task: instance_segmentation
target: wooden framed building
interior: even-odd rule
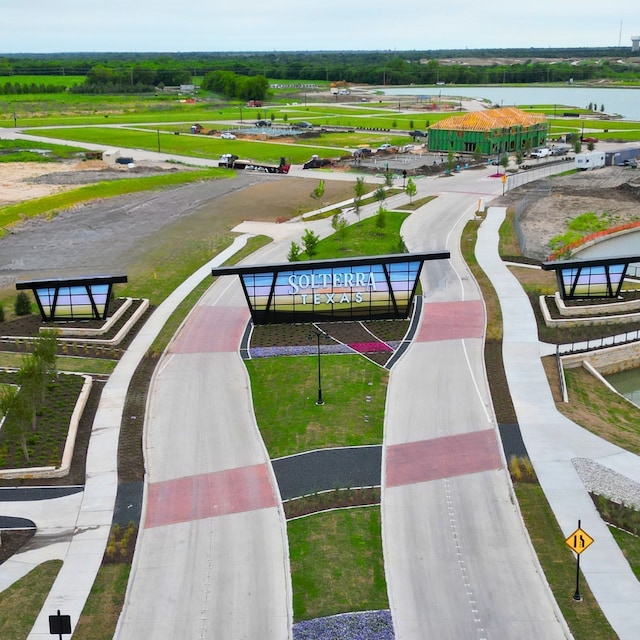
[[[527,113],[514,107],[504,107],[468,113],[439,121],[429,127],[428,145],[429,151],[435,152],[474,153],[478,148],[484,156],[499,155],[503,153],[514,153],[531,149],[544,145],[548,136],[549,126],[544,115]]]

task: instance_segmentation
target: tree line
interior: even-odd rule
[[[195,77],[205,77],[214,72],[226,72],[241,76],[300,81],[342,81],[375,85],[432,84],[484,84],[562,82],[600,79],[637,80],[638,71],[628,47],[551,49],[503,49],[393,52],[387,51],[212,53],[186,53],[164,54],[143,53],[57,54],[34,56],[6,55],[0,58],[0,75],[86,75],[86,81],[72,90],[80,92],[101,92],[107,87],[115,91],[151,90],[159,86],[187,84]],[[462,57],[486,60],[486,64],[463,64]],[[496,57],[518,59],[515,63],[495,62]]]

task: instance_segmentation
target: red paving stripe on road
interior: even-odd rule
[[[169,350],[173,353],[208,353],[237,351],[250,314],[246,307],[205,307],[197,308],[189,317]]]
[[[157,527],[276,506],[277,503],[266,464],[262,464],[156,483],[149,486],[145,528]]]
[[[484,310],[482,301],[478,300],[467,301],[436,303],[424,303],[421,325],[416,336],[416,341],[420,342],[482,337],[484,330]]]
[[[477,432],[391,446],[386,449],[386,486],[391,487],[404,485],[479,472],[488,470],[499,469],[502,465],[495,432],[491,429]]]

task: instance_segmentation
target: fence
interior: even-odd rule
[[[557,163],[551,163],[532,169],[508,175],[506,186],[506,190],[508,190],[521,186],[530,182],[554,175],[560,174],[572,169],[573,165],[567,162],[561,162]]]
[[[567,343],[562,345],[558,345],[557,352],[561,355],[566,355],[582,353],[608,347],[618,346],[632,343],[640,341],[640,329],[619,334],[580,342]]]

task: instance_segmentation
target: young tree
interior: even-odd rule
[[[375,190],[374,195],[374,196],[376,200],[379,204],[379,208],[381,209],[383,205],[382,203],[383,203],[387,196],[387,192],[383,186],[381,186]]]
[[[386,218],[387,210],[381,205],[376,215],[375,223],[377,228],[382,229],[386,228]]]
[[[410,197],[410,203],[412,203],[412,199],[416,194],[417,192],[417,188],[414,181],[413,181],[412,177],[408,177],[407,183],[405,189],[406,194]]]
[[[318,185],[311,194],[311,198],[312,197],[318,200],[322,198],[325,192],[325,187],[324,180],[320,180]]]
[[[477,164],[481,164],[483,159],[483,156],[482,151],[479,144],[476,144],[474,151],[474,160]]]
[[[342,248],[344,248],[348,223],[344,216],[341,212],[338,212],[333,215],[332,220],[332,227],[340,239],[342,243]]]
[[[453,170],[455,162],[454,158],[454,154],[453,150],[450,149],[448,152],[447,157],[446,167],[449,172]]]
[[[515,160],[519,168],[522,164],[524,159],[523,152],[521,151],[517,151],[515,155]]]
[[[4,433],[10,438],[15,438],[19,441],[25,460],[28,462],[30,458],[27,443],[27,436],[30,417],[30,413],[24,397],[17,386],[11,385],[0,385],[0,415],[4,416],[5,420],[3,427]]]
[[[319,236],[309,229],[305,229],[305,231],[302,237],[302,243],[304,247],[305,252],[309,258],[313,258],[317,252],[317,245],[320,239]]]
[[[41,332],[34,342],[33,355],[41,361],[43,370],[46,376],[50,378],[57,376],[56,365],[56,356],[58,345],[58,331],[54,329],[46,329]]]
[[[508,154],[504,153],[500,159],[500,164],[503,168],[504,172],[506,172],[506,170],[509,164],[509,158]]]
[[[17,374],[21,389],[21,394],[27,404],[30,417],[31,427],[34,432],[37,427],[37,413],[39,406],[44,402],[45,380],[44,368],[40,359],[33,354],[25,354],[22,359],[22,365]]]
[[[360,216],[360,207],[361,199],[365,192],[365,185],[363,177],[358,177],[354,186],[354,205],[355,211],[359,220]]]
[[[4,322],[5,318],[5,314],[3,306],[0,303],[0,322]]]
[[[299,244],[293,241],[292,240],[290,247],[289,254],[288,252],[287,258],[289,262],[295,262],[300,260],[301,248]]]
[[[589,151],[593,151],[595,147],[595,145],[592,140],[587,144],[587,148]]]

